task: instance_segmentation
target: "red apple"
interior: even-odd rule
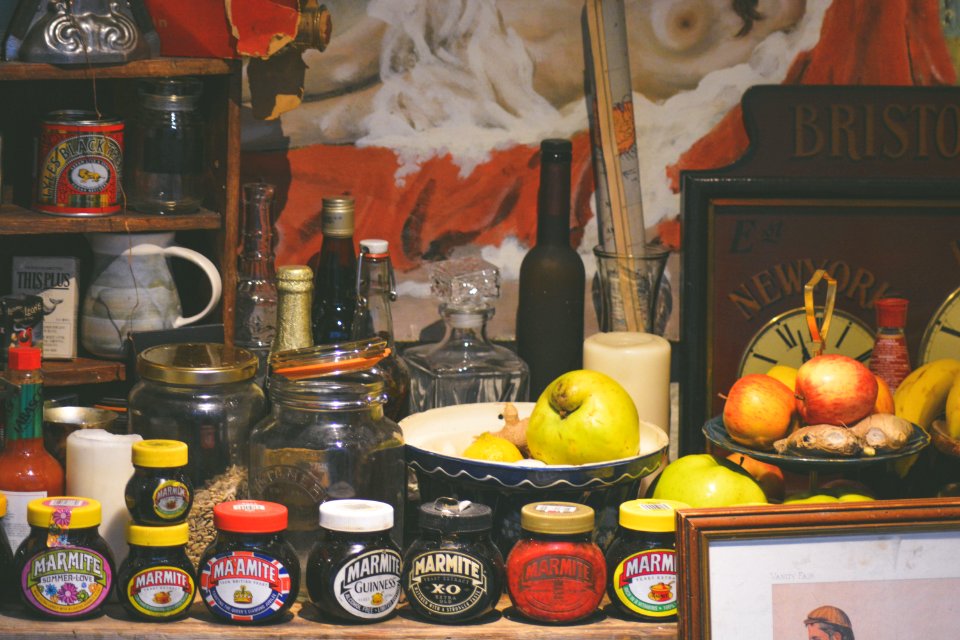
[[[723,410],[723,422],[731,439],[735,442],[755,449],[772,450],[773,442],[786,436],[792,424],[795,408],[794,395],[790,388],[775,378],[764,374],[748,374],[738,379],[732,386],[726,398]]]
[[[862,363],[850,357],[838,354],[826,354],[812,357],[798,369],[796,385],[796,406],[804,424],[829,424],[841,426],[851,426],[872,412],[878,396],[878,385],[876,376]]]
[[[770,502],[781,501],[785,496],[785,483],[783,470],[776,466],[739,453],[732,453],[727,456],[727,459],[740,466],[752,476],[757,482]]]

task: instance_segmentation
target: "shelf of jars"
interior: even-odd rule
[[[128,212],[103,217],[72,217],[54,216],[34,211],[10,204],[0,205],[0,235],[30,235],[60,233],[119,232],[141,232],[220,229],[221,217],[218,213],[205,209],[194,213],[178,215],[156,215]]]
[[[189,618],[171,623],[146,623],[129,621],[118,604],[108,605],[105,614],[95,619],[73,622],[51,622],[28,617],[15,608],[0,609],[0,636],[7,640],[71,637],[75,639],[136,638],[177,638],[181,640],[215,638],[222,640],[253,638],[314,638],[328,640],[379,639],[387,637],[393,640],[441,640],[454,637],[460,640],[498,640],[548,637],[552,640],[636,640],[677,638],[677,623],[651,623],[631,621],[608,612],[606,607],[584,622],[578,624],[546,626],[524,620],[513,613],[509,599],[504,596],[497,611],[473,624],[455,626],[429,623],[413,617],[404,604],[392,619],[375,624],[347,625],[324,622],[315,608],[309,603],[296,603],[283,621],[267,626],[235,626],[216,622],[199,601],[193,603]]]
[[[124,363],[119,361],[101,360],[86,358],[76,358],[71,360],[47,360],[43,362],[44,384],[50,387],[56,387],[113,382],[126,380],[126,368]]]

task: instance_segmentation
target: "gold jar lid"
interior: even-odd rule
[[[258,358],[248,350],[217,343],[181,343],[154,346],[142,351],[137,358],[137,372],[143,379],[171,384],[184,385],[209,386],[251,380],[257,372]]]
[[[321,212],[322,230],[323,236],[338,237],[351,237],[354,232],[354,198],[345,196],[339,197],[324,198]]]
[[[594,511],[591,507],[581,504],[569,502],[551,502],[530,503],[521,508],[521,527],[529,532],[552,534],[576,534],[589,532],[593,530],[595,517]]]

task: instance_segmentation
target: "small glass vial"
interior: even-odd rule
[[[606,565],[602,551],[592,540],[595,516],[593,509],[585,505],[568,502],[538,502],[525,505],[521,510],[522,537],[509,553],[506,567],[510,599],[520,613],[531,619],[544,622],[569,623],[584,619],[596,611],[604,595],[606,583]]]
[[[282,617],[294,603],[299,589],[301,568],[295,551],[284,535],[287,525],[287,509],[281,504],[251,500],[240,500],[221,503],[214,507],[214,523],[218,531],[216,538],[203,554],[198,568],[201,598],[209,611],[218,618],[238,624],[251,625],[273,622]]]
[[[676,620],[677,610],[676,542],[675,537],[675,511],[689,506],[681,502],[651,499],[639,499],[621,503],[619,510],[619,528],[607,551],[608,595],[612,603],[625,615],[639,620],[660,622]]]
[[[116,574],[113,556],[98,528],[101,521],[101,506],[98,501],[80,497],[64,496],[35,499],[27,504],[27,516],[31,531],[14,556],[15,572],[19,579],[21,600],[29,612],[40,617],[57,620],[89,618],[99,614],[111,591]],[[62,567],[72,567],[66,573]]]
[[[420,536],[408,547],[404,555],[402,583],[407,602],[413,612],[431,621],[446,623],[460,623],[477,619],[493,610],[502,594],[505,578],[505,570],[502,555],[489,536],[493,520],[491,509],[486,505],[448,498],[440,498],[420,506],[419,513]]]
[[[869,366],[870,370],[887,384],[891,393],[895,392],[900,383],[912,371],[905,331],[908,300],[901,298],[881,298],[875,301],[877,329]]]
[[[132,445],[132,462],[134,466],[134,473],[125,487],[125,499],[127,508],[136,524],[142,525],[163,526],[185,522],[191,509],[194,497],[193,485],[187,472],[188,456],[188,446],[183,442],[172,440],[153,439],[136,442]]]
[[[401,557],[399,548],[390,536],[394,512],[393,508],[385,503],[369,500],[344,499],[324,502],[319,508],[319,520],[322,534],[309,555],[306,571],[306,581],[310,599],[323,615],[335,620],[346,622],[376,622],[391,616],[399,602],[401,591]]]
[[[441,300],[440,313],[446,325],[445,335],[439,343],[415,346],[408,349],[403,354],[411,373],[410,412],[415,413],[438,407],[483,402],[526,401],[528,396],[529,372],[526,364],[510,349],[491,343],[486,334],[486,325],[495,312],[493,301],[499,297],[500,271],[493,265],[476,257],[433,263],[431,269],[433,294]]]
[[[128,176],[126,181],[131,207],[146,213],[161,214],[190,213],[200,209],[203,192],[203,124],[199,111],[199,102],[202,86],[200,79],[189,77],[159,78],[142,81],[139,90],[140,108],[132,123],[126,147]]]
[[[186,522],[169,526],[142,526],[131,523],[127,529],[127,540],[131,551],[118,570],[118,597],[124,609],[132,618],[143,621],[166,622],[185,618],[188,614],[197,590],[195,569],[186,554],[185,546],[189,540],[189,526]]]

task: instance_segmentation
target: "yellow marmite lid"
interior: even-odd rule
[[[137,525],[132,522],[128,524],[126,537],[128,544],[140,546],[159,547],[181,546],[187,544],[189,537],[189,526],[187,522],[169,526],[147,526]]]
[[[0,491],[0,517],[4,517],[6,515],[7,507],[7,499],[4,493]]]
[[[525,505],[521,510],[521,527],[526,530],[537,533],[558,534],[575,534],[593,531],[595,518],[594,511],[591,507],[577,503],[559,502],[538,502]]]
[[[56,497],[39,498],[29,501],[27,508],[27,517],[30,526],[45,527],[55,526],[61,529],[71,529],[97,527],[101,522],[101,505],[99,501],[88,498],[72,496],[58,496]]]
[[[639,531],[658,532],[675,532],[675,510],[689,507],[689,505],[678,501],[653,499],[636,499],[621,503],[619,510],[619,524],[628,529]]]
[[[159,439],[150,439],[136,442],[132,445],[132,463],[136,466],[155,468],[181,467],[188,464],[188,444],[175,440]]]

